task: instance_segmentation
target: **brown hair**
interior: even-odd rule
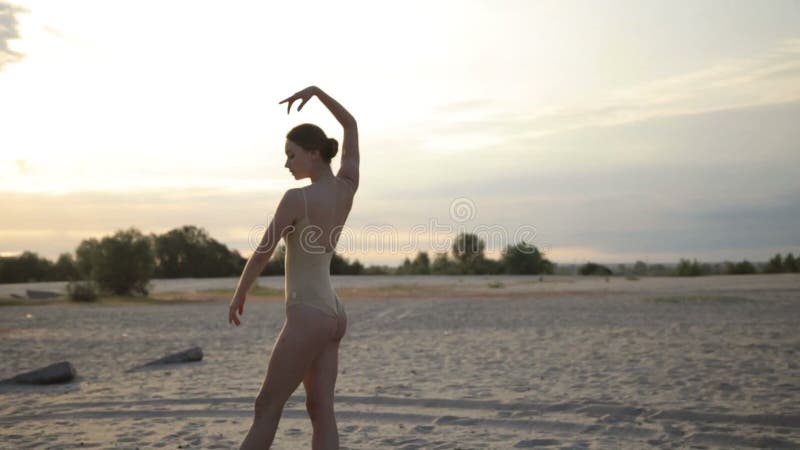
[[[308,151],[318,150],[320,155],[326,163],[330,164],[331,160],[338,153],[338,142],[336,139],[327,137],[322,129],[314,124],[304,123],[293,128],[285,137]]]

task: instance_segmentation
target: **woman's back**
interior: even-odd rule
[[[296,229],[292,233],[308,228],[307,230],[303,231],[302,242],[304,246],[308,244],[305,250],[325,253],[333,251],[338,243],[340,235],[353,204],[354,191],[350,182],[335,176],[328,180],[315,182],[301,189],[303,196],[305,212],[305,217],[298,219],[295,223]]]
[[[295,222],[295,229],[286,235],[285,283],[286,308],[301,303],[314,307],[335,318],[339,318],[345,315],[344,309],[332,285],[330,277],[330,266],[337,241],[352,205],[353,193],[348,182],[334,177],[329,180],[316,182],[300,190],[303,196],[305,215]]]

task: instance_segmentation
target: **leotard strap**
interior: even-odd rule
[[[307,201],[304,188],[302,188],[300,189],[303,196],[304,203],[305,217],[308,218]]]

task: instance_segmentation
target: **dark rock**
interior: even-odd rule
[[[26,292],[28,299],[45,299],[54,298],[62,295],[56,292],[32,290],[28,289],[27,288]]]
[[[46,384],[61,383],[71,381],[76,375],[76,371],[71,363],[65,361],[57,363],[35,370],[17,375],[12,378],[2,381],[5,383],[31,384]]]

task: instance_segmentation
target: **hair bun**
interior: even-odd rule
[[[327,141],[329,160],[336,156],[338,152],[338,142],[336,139],[332,138],[328,138]]]

